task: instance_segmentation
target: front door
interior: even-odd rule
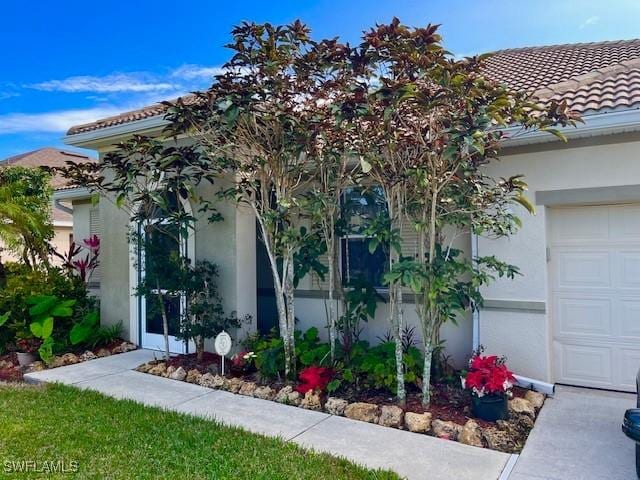
[[[149,287],[146,294],[140,297],[139,312],[139,317],[141,325],[141,343],[144,348],[165,351],[163,320],[161,298],[163,302],[168,321],[169,339],[169,348],[172,353],[185,353],[186,348],[184,342],[176,337],[180,327],[180,322],[185,310],[186,304],[184,296],[175,292],[175,287],[168,291],[171,281],[169,277],[171,269],[159,268],[157,262],[162,262],[174,255],[187,255],[185,242],[178,242],[177,235],[155,231],[141,237],[141,243],[145,246],[141,250],[140,263],[140,280],[144,279]]]

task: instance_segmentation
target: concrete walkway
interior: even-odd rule
[[[253,432],[281,438],[314,450],[330,453],[369,467],[390,469],[409,479],[450,480],[493,480],[506,478],[505,466],[512,464],[515,456],[407,432],[262,400],[228,393],[132,371],[138,365],[154,358],[155,351],[139,350],[56,369],[28,374],[24,378],[30,382],[59,382],[104,393],[113,397],[131,399],[147,404],[202,417],[212,418],[223,423],[241,427]]]
[[[548,399],[508,480],[636,480],[635,465],[635,444],[621,432],[621,425],[625,409],[635,407],[636,395],[559,386],[554,398]]]

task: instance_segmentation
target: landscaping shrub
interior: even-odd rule
[[[331,380],[335,373],[331,368],[315,366],[311,366],[304,369],[299,373],[299,383],[295,390],[305,395],[308,391],[317,390],[324,391]]]
[[[4,352],[10,347],[18,347],[37,344],[42,348],[42,343],[47,342],[42,350],[46,357],[66,350],[73,344],[69,335],[76,325],[86,322],[87,316],[97,315],[97,300],[89,295],[85,283],[76,276],[56,267],[44,268],[45,267],[32,268],[21,264],[9,263],[4,266],[6,282],[0,290],[0,313],[9,315],[6,322],[0,326],[0,352]],[[56,311],[55,321],[44,321],[49,317],[41,317],[41,313],[45,311],[52,312],[50,307],[64,301],[70,311],[66,311],[60,316],[61,310]],[[100,328],[96,321],[90,334],[93,335]],[[33,320],[44,328],[32,327]],[[48,301],[41,304],[37,299]],[[49,333],[50,322],[53,324]],[[52,304],[46,308],[47,302]],[[83,344],[79,340],[78,345]]]
[[[255,366],[262,376],[269,378],[282,377],[285,369],[284,352],[284,344],[275,329],[267,336],[252,335],[245,340],[245,345],[247,349],[255,354]],[[318,328],[312,327],[303,333],[297,329],[295,333],[296,351],[295,359],[298,368],[316,365],[329,365],[330,344],[320,342]]]

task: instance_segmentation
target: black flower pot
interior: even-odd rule
[[[494,422],[498,420],[504,420],[508,418],[508,398],[506,394],[492,394],[479,397],[472,395],[472,411],[474,416],[482,420]]]

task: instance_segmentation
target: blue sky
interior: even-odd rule
[[[68,127],[146,105],[207,86],[215,70],[228,59],[228,51],[222,46],[229,41],[231,27],[243,20],[284,24],[298,18],[310,25],[316,38],[337,36],[355,43],[362,30],[396,16],[409,25],[440,23],[445,45],[454,54],[463,55],[522,46],[635,38],[640,37],[640,4],[639,0],[528,1],[361,0],[223,1],[189,0],[114,0],[99,2],[56,0],[2,0],[0,42],[3,46],[0,61],[0,158],[46,146],[63,146],[62,137]]]

